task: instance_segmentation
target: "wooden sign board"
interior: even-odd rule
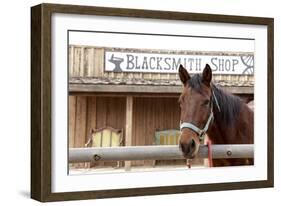
[[[214,74],[244,75],[254,75],[254,54],[228,55],[195,55],[173,54],[149,53],[121,52],[109,51],[105,51],[105,71],[110,72],[129,72],[136,73],[134,72],[143,73],[177,73],[180,63],[191,73],[201,73],[205,65],[205,64],[209,64],[212,69]]]

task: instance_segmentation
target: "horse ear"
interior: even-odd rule
[[[181,81],[185,86],[187,82],[190,78],[190,76],[185,68],[181,65],[179,67],[179,76]]]
[[[205,85],[210,86],[210,85],[212,78],[212,70],[210,66],[208,65],[210,64],[206,64],[206,65],[203,71],[202,77],[202,81]]]

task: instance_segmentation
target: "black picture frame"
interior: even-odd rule
[[[197,192],[227,190],[259,188],[273,187],[274,183],[274,97],[274,83],[273,79],[274,73],[273,65],[274,59],[274,19],[269,18],[238,16],[191,13],[163,11],[142,10],[98,7],[69,5],[49,4],[41,4],[31,8],[31,198],[44,202],[55,201],[73,200],[101,198],[148,195]],[[267,152],[267,180],[226,183],[207,184],[155,187],[143,188],[107,190],[76,192],[53,193],[51,189],[51,180],[52,174],[51,165],[51,123],[52,119],[51,110],[51,97],[52,99],[51,86],[51,16],[55,13],[62,13],[84,15],[92,15],[109,16],[147,18],[164,19],[191,21],[232,23],[256,25],[263,25],[267,26],[267,82],[267,101],[268,105],[267,109],[268,119],[267,125],[268,129],[267,134],[268,141]]]

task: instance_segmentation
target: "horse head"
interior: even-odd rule
[[[203,137],[209,128],[213,120],[213,96],[211,84],[212,76],[212,71],[209,65],[207,63],[201,75],[197,74],[191,77],[185,68],[180,64],[179,71],[179,76],[182,83],[184,87],[181,96],[180,94],[179,102],[181,110],[180,120],[181,122],[181,133],[180,138],[179,145],[185,157],[190,159],[195,157],[198,152],[199,148],[200,142],[203,141]]]

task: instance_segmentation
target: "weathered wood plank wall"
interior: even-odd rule
[[[119,97],[106,97],[84,96],[74,96],[70,95],[69,98],[69,147],[83,147],[90,136],[91,129],[101,128],[106,126],[110,126],[114,128],[124,128],[125,120],[125,98]]]
[[[139,145],[137,146],[146,145],[150,145],[154,144],[154,137],[155,131],[159,130],[177,129],[179,128],[180,110],[179,105],[176,98],[165,98],[161,97],[155,98],[143,98],[139,97],[134,99],[134,108],[133,115],[134,113],[133,124],[133,145]],[[154,163],[150,160],[143,160],[139,161],[134,161],[132,165],[150,165]],[[167,163],[167,164],[171,164],[173,162]]]
[[[90,131],[92,128],[96,129],[108,126],[119,129],[123,129],[125,134],[126,127],[125,123],[126,115],[126,97],[78,96],[69,96],[69,148],[83,147],[90,136]],[[132,137],[132,145],[154,145],[154,135],[156,130],[178,129],[179,125],[180,111],[177,101],[177,98],[142,98],[138,97],[133,99],[133,114]],[[147,160],[145,161],[134,161],[131,165],[151,165],[153,161]]]

